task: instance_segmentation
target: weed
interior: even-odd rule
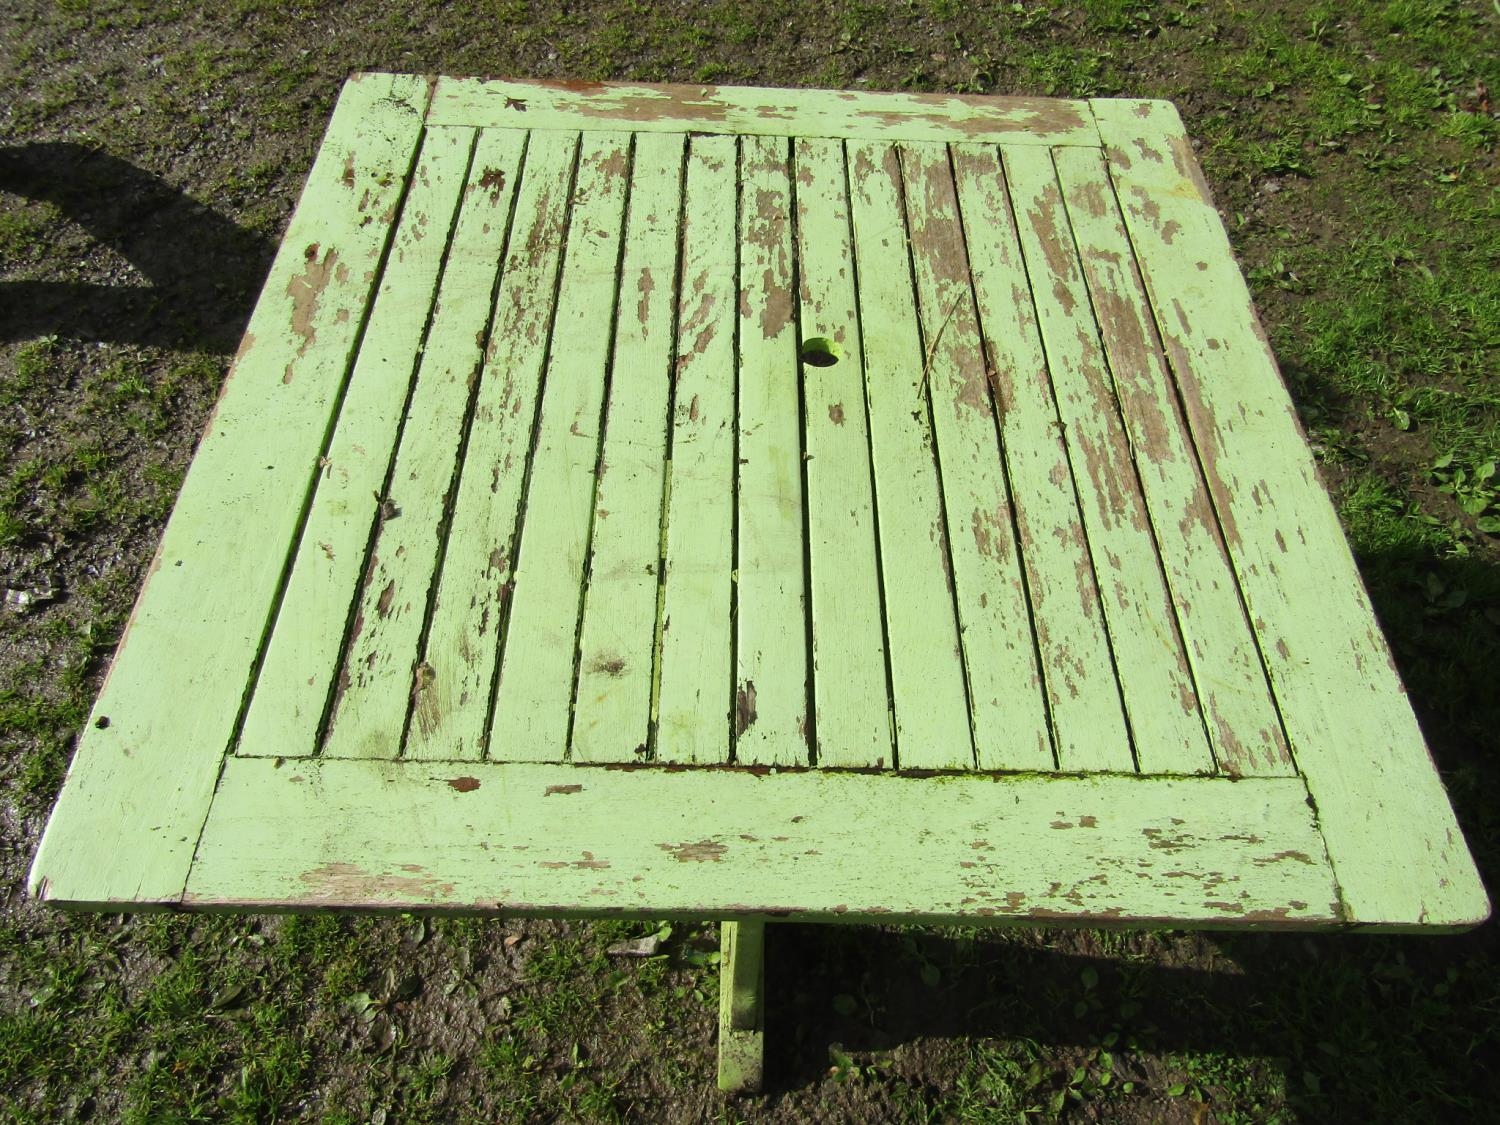
[[[1274,1063],[1218,1052],[1198,1052],[1179,1055],[1168,1061],[1185,1077],[1169,1086],[1163,1091],[1168,1097],[1183,1098],[1213,1107],[1214,1119],[1234,1125],[1258,1125],[1263,1122],[1288,1122],[1292,1119],[1286,1107],[1287,1092],[1277,1077]]]
[[[1020,62],[1020,86],[1028,91],[1050,96],[1088,97],[1109,95],[1119,90],[1118,78],[1112,66],[1112,57],[1107,51],[1049,48],[1027,54]]]
[[[1022,1121],[1047,1112],[1047,1074],[1042,1059],[1043,1051],[1035,1043],[1019,1040],[1003,1042],[982,1041],[971,1045],[951,1092],[926,1109],[930,1120],[980,1123]]]
[[[1479,465],[1456,464],[1454,454],[1448,452],[1434,462],[1430,471],[1440,490],[1454,496],[1462,510],[1474,520],[1478,529],[1489,534],[1500,534],[1500,482],[1496,481],[1496,462],[1490,459]]]

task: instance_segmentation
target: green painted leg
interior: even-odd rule
[[[760,921],[728,921],[721,924],[721,994],[718,1057],[718,1087],[727,1092],[757,1092],[761,1089],[763,1068],[763,951],[764,923]]]

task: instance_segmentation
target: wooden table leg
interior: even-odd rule
[[[718,1086],[723,1091],[752,1093],[761,1090],[763,1072],[764,972],[763,945],[765,925],[763,921],[727,921],[721,924],[721,992],[718,1055]]]

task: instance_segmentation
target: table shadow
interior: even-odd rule
[[[1489,1014],[1500,1002],[1491,967],[1500,960],[1500,929],[1490,923],[1461,936],[1402,936],[1336,933],[1212,934],[1183,950],[1120,935],[1053,931],[1040,941],[969,931],[777,924],[767,928],[767,1073],[771,1093],[819,1084],[830,1071],[830,1045],[859,1056],[930,1038],[973,1048],[987,1039],[1053,1045],[1081,1066],[1111,1031],[1152,1057],[1220,1055],[1280,1070],[1296,1120],[1328,1121],[1329,1098],[1338,1099],[1345,1120],[1381,1120],[1394,1093],[1406,1091],[1418,1116],[1436,1107],[1500,1093],[1500,1075],[1477,1061],[1498,1033]],[[1359,567],[1486,887],[1500,887],[1500,692],[1493,689],[1500,660],[1500,569],[1476,547],[1467,557],[1442,557],[1428,546],[1408,540],[1359,555]],[[938,1101],[952,1091],[928,1091]]]
[[[235,350],[275,250],[270,240],[244,229],[151,174],[117,157],[69,141],[0,146],[0,190],[55,205],[65,218],[81,225],[93,238],[119,252],[149,280],[148,287],[62,280],[0,280],[0,342],[54,335],[78,339],[227,352]]]
[[[1179,1060],[1169,1073],[1177,1076],[1199,1060],[1221,1056],[1282,1075],[1293,1112],[1322,1121],[1305,1074],[1322,1072],[1325,1084],[1369,1071],[1368,1082],[1339,1082],[1339,1092],[1357,1114],[1360,1091],[1401,1081],[1377,1072],[1396,1051],[1411,1052],[1413,997],[1428,996],[1449,965],[1478,957],[1489,941],[1479,933],[1457,938],[1397,938],[1342,934],[1217,934],[1203,940],[1196,958],[1213,966],[1166,964],[1162,958],[1110,949],[1129,946],[1119,935],[1053,933],[1037,943],[955,931],[777,924],[766,931],[766,1077],[770,1096],[817,1086],[830,1074],[834,1048],[869,1066],[886,1050],[927,1040],[982,1056],[988,1040],[1025,1066],[1027,1041],[1070,1067],[1087,1065],[1101,1046],[1115,1052],[1116,1080],[1158,1090],[1177,1079],[1158,1067],[1164,1057]],[[1423,1059],[1402,1061],[1430,1083],[1461,1091],[1473,1089],[1474,1065],[1451,1047],[1483,1032],[1483,1015],[1457,1000],[1431,1017],[1441,1022]],[[1047,1094],[1059,1087],[1056,1075],[1041,1076]],[[930,1090],[926,1095],[939,1103],[953,1090]],[[1098,954],[1075,951],[1093,944]]]

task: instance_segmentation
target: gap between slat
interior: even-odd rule
[[[1020,259],[1033,299],[1039,345],[1047,358],[1046,371],[1060,441],[1064,449],[1071,488],[1079,518],[1079,526],[1083,556],[1087,563],[1093,586],[1098,595],[1099,626],[1104,638],[1129,750],[1135,771],[1140,772],[1139,754],[1118,666],[1113,639],[1104,606],[1105,596],[1094,561],[1092,546],[1089,542],[1087,522],[1084,516],[1083,494],[1079,488],[1073,447],[1069,441],[1065,422],[1061,419],[1061,407],[1053,375],[1051,358],[1042,324],[1040,309],[1035,307],[1036,286],[1032,263],[1026,257],[1024,241],[1020,236],[1020,220],[1015,211],[1004,147],[1000,145],[1000,159],[1004,188],[1017,233]],[[1047,163],[1051,167],[1050,152]]]
[[[416,674],[420,677],[427,662],[429,636],[435,611],[461,478],[466,465],[466,457],[489,347],[497,312],[496,302],[504,279],[516,212],[526,174],[526,164],[530,141],[529,132],[523,139],[522,148],[516,163],[516,173],[489,300],[489,311],[483,331],[483,337],[471,376],[468,400],[463,418],[459,445],[445,498],[443,515],[438,530],[436,555],[417,646],[419,657]],[[398,756],[403,758],[421,689],[413,687],[402,728]],[[475,149],[471,151],[471,162],[465,185],[473,174],[472,159],[479,137],[476,130]],[[449,231],[450,246],[453,232]]]
[[[1216,771],[1219,767],[1204,708],[1204,694],[1198,690],[1198,675],[1181,622],[1171,580],[1162,559],[1161,541],[1156,526],[1155,514],[1142,479],[1130,427],[1125,418],[1112,362],[1095,301],[1095,295],[1088,282],[1088,271],[1060,174],[1052,150],[1048,148],[1048,159],[1059,196],[1059,205],[1067,220],[1069,243],[1079,267],[1080,283],[1088,303],[1089,315],[1099,342],[1099,363],[1106,378],[1114,411],[1129,458],[1132,478],[1147,525],[1146,532],[1150,538],[1155,569],[1165,592],[1174,638],[1184,658],[1185,670],[1194,693],[1194,701],[1205,744]],[[1127,707],[1126,718],[1135,750],[1134,733]],[[1151,705],[1171,706],[1166,700]]]
[[[869,369],[865,352],[863,298],[860,284],[853,225],[853,194],[850,180],[848,142],[840,141],[839,148],[841,169],[843,173],[847,233],[850,247],[849,266],[853,290],[854,338],[858,342],[861,369],[860,394],[865,423],[865,450],[873,531],[873,544],[882,646],[882,658],[887,700],[887,732],[892,754],[891,769],[900,770],[900,752],[895,713],[896,702],[891,656],[887,601],[879,510],[879,500],[876,482],[868,389]]]
[[[543,346],[537,387],[516,521],[510,541],[510,570],[512,586],[520,564],[519,554],[525,520],[529,506],[532,471],[540,435],[540,423],[547,382],[567,250],[572,230],[573,203],[584,139],[579,135],[573,139],[573,155],[568,180],[557,267],[554,272],[552,302],[548,317],[547,336]],[[514,601],[513,592],[505,600],[496,629],[496,654],[482,733],[484,760],[490,760],[490,739],[507,648],[508,633]]]
[[[1228,547],[1229,541],[1215,491],[1210,487],[1200,445],[1200,438],[1184,397],[1177,365],[1162,337],[1160,326],[1162,317],[1140,265],[1139,249],[1125,217],[1125,210],[1111,161],[1104,159],[1104,182],[1108,186],[1134,265],[1141,278],[1140,291],[1147,316],[1143,325],[1160,356],[1163,368],[1167,372],[1174,405],[1182,420],[1194,468],[1207,500],[1227,560],[1236,598],[1244,621],[1249,628],[1250,636],[1293,770],[1300,776],[1294,747],[1264,649],[1260,630],[1256,628],[1234,554]]]
[[[346,683],[346,662],[350,655],[354,639],[353,633],[364,591],[371,575],[370,562],[383,525],[383,513],[378,511],[372,521],[360,571],[362,576],[353,589],[335,665],[335,673],[330,679],[322,714],[315,729],[314,756],[320,756]],[[433,301],[428,310],[410,372],[395,435],[391,445],[381,488],[381,498],[388,497],[397,458],[408,417],[408,412],[436,312],[436,297],[441,288],[452,246],[453,236],[463,211],[465,194],[461,188],[444,236],[444,247],[432,291]],[[479,137],[479,129],[471,134],[463,182],[467,185]],[[330,431],[319,458],[320,467],[337,424]],[[408,174],[407,194],[416,166],[415,162]],[[366,311],[366,324],[375,302],[373,297]],[[386,260],[383,256],[381,272],[383,276]],[[363,343],[363,325],[359,342]]]
[[[968,651],[959,600],[957,571],[953,553],[953,531],[950,523],[941,452],[941,442],[935,418],[930,368],[939,339],[928,340],[920,310],[920,301],[916,292],[916,274],[902,146],[894,145],[898,172],[895,185],[907,249],[908,273],[913,290],[914,303],[917,307],[916,326],[923,367],[921,375],[922,395],[938,488],[938,514],[941,527],[941,549],[946,561],[949,591],[957,640],[970,739],[971,762],[976,770],[980,768],[979,751]],[[954,179],[955,214],[961,242],[963,238],[961,214],[958,208],[956,179]],[[972,273],[967,267],[967,248],[965,243],[965,267],[972,302]],[[943,147],[952,179],[951,147],[945,143]],[[982,336],[975,341],[983,356]],[[978,326],[978,309],[975,303],[975,322]]]
[[[739,604],[740,514],[739,507],[741,448],[741,320],[739,304],[742,287],[743,239],[744,235],[742,218],[744,137],[736,135],[734,143],[734,256],[733,307],[729,315],[731,321],[733,378],[730,418],[732,451],[730,483],[731,501],[729,669],[726,745],[726,763],[733,765],[737,758],[739,717],[741,710],[739,695]]]
[[[629,229],[630,210],[633,191],[636,133],[628,134],[624,196],[621,206],[621,230],[616,252],[613,293],[607,331],[610,343],[605,355],[603,382],[596,431],[596,449],[587,528],[583,551],[583,565],[579,584],[567,720],[563,752],[565,761],[572,761],[573,737],[582,653],[582,641],[587,590],[591,582],[594,533],[597,521],[600,468],[603,456],[617,342],[617,325],[623,280],[622,272]]]
[[[652,672],[647,751],[644,757],[647,762],[656,761],[659,732],[659,715],[665,605],[666,564],[675,436],[676,374],[680,353],[678,345],[681,322],[681,295],[686,268],[686,199],[687,171],[691,154],[691,136],[682,149],[677,192],[679,200],[677,234],[676,265],[670,300],[671,310],[668,352],[667,391],[663,476],[656,571],[657,579],[656,609],[652,653]]]
[[[805,718],[802,732],[806,741],[808,767],[818,766],[815,650],[813,628],[812,558],[807,430],[808,418],[805,388],[801,367],[803,343],[801,298],[802,272],[799,226],[798,185],[796,170],[796,138],[788,137],[785,144],[788,191],[788,227],[790,240],[792,324],[798,364],[797,391],[799,462],[801,497],[806,683]]]
[[[1048,673],[1039,640],[1027,573],[1028,562],[1016,515],[1017,505],[1004,438],[1004,405],[994,375],[996,358],[991,353],[973,272],[968,221],[964,218],[963,203],[952,143],[944,145],[954,189],[954,205],[968,269],[969,296],[974,310],[978,347],[985,363],[987,387],[995,433],[998,460],[1005,491],[1005,499],[1025,608],[1027,625],[1052,757],[1054,770],[1060,765],[1055,724],[1048,687]],[[1013,211],[1002,169],[1000,187]],[[975,747],[977,769],[978,741],[976,732]],[[931,411],[930,387],[927,400]]]
[[[424,126],[411,149],[396,206],[396,219],[389,225],[361,315],[361,319],[345,362],[338,390],[303,499],[301,508],[265,622],[228,742],[231,757],[237,748],[295,563],[302,549],[302,539],[323,472],[322,468],[337,429],[352,374],[358,360],[391,252],[402,224],[407,218],[405,210],[410,194],[411,182],[430,132]],[[322,731],[336,691],[338,676],[330,679],[329,697],[316,730],[314,754],[322,739]],[[357,590],[345,626],[345,643],[358,603]],[[470,138],[468,159],[471,164],[479,130],[473,130]],[[462,208],[460,202],[450,219],[449,235]],[[408,376],[408,398],[415,376],[419,359]],[[430,310],[422,334],[424,342],[432,320]],[[443,261],[438,272],[439,285],[448,247],[445,242]],[[378,534],[378,523],[371,536]]]

